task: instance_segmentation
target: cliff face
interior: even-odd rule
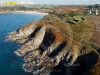
[[[84,73],[92,66],[98,61],[99,57],[99,56],[98,52],[94,49],[81,43],[81,41],[85,40],[86,36],[84,37],[77,39],[78,36],[75,35],[78,33],[72,35],[69,33],[71,33],[70,29],[66,29],[68,28],[68,25],[61,21],[59,23],[59,20],[57,19],[47,20],[47,18],[34,22],[30,23],[25,25],[19,29],[18,29],[13,32],[9,33],[9,34],[7,37],[8,41],[9,40],[17,41],[19,43],[23,43],[23,44],[15,53],[19,56],[25,56],[24,59],[25,62],[23,66],[23,69],[28,72],[33,72],[33,75],[46,75],[50,73],[52,75],[61,75],[62,72],[62,75],[80,75]],[[86,61],[92,59],[93,58],[87,58],[90,56],[97,56],[94,58],[98,59],[93,61],[91,60],[89,67],[88,64],[89,63],[83,63],[84,62],[88,62]],[[87,66],[87,67],[87,68],[82,71],[81,69],[83,66],[83,64],[85,65],[84,66]],[[64,28],[64,29],[63,31],[59,25],[61,25],[67,27],[67,28]],[[75,26],[71,27],[74,31]],[[79,70],[83,72],[78,73],[78,70]],[[84,35],[82,32],[79,34],[83,35]],[[58,20],[59,24],[56,24]],[[87,37],[89,37],[92,35],[88,35]],[[78,64],[79,65],[76,65],[74,64]],[[55,71],[56,69],[56,72],[52,72]],[[65,30],[66,30],[66,32],[64,31]],[[88,32],[90,31],[85,31]],[[74,65],[74,67],[72,66]],[[79,36],[81,37],[80,35]]]

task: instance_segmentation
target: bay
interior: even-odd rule
[[[15,42],[9,41],[10,42],[5,42],[6,37],[8,33],[18,28],[19,28],[25,24],[27,24],[27,23],[35,21],[40,19],[43,18],[44,15],[38,14],[27,14],[13,13],[10,13],[6,14],[0,14],[0,75],[32,75],[32,73],[28,73],[23,70],[22,67],[24,61],[23,60],[22,61],[23,57],[19,57],[15,55],[17,54],[14,54],[14,51],[18,49],[20,46],[20,45]]]

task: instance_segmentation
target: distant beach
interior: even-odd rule
[[[11,13],[13,12],[10,11],[4,11],[2,12],[1,10],[0,14]]]
[[[35,11],[15,11],[12,13],[20,13],[24,14],[22,13],[27,14],[39,14],[44,15],[48,15],[48,13],[44,13]]]
[[[8,11],[4,12],[0,12],[0,14],[11,13],[15,13],[28,14],[39,14],[44,15],[48,15],[48,13],[44,13],[35,11]]]

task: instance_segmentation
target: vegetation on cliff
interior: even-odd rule
[[[90,40],[95,30],[94,24],[95,24],[94,22],[90,21],[87,18],[83,13],[75,12],[58,11],[58,9],[55,10],[57,11],[50,12],[50,14],[46,16],[44,16],[44,18],[40,20],[35,22],[29,23],[18,29],[13,32],[9,33],[9,34],[7,37],[8,41],[9,40],[17,41],[19,43],[23,43],[23,44],[15,53],[20,56],[25,56],[24,59],[25,62],[23,66],[23,69],[28,72],[33,72],[34,75],[46,75],[50,73],[52,75],[81,75],[83,74],[98,62],[99,57],[99,53],[97,49],[96,51],[97,47],[99,50],[99,47],[98,47],[93,44],[94,47],[91,47],[91,43]],[[82,69],[85,65],[86,68]],[[56,70],[58,72],[52,72]],[[91,60],[94,58],[96,60]],[[77,71],[80,70],[80,72]],[[99,75],[99,74],[100,73],[96,74]],[[83,71],[81,70],[83,69]],[[85,75],[87,75],[86,73]],[[80,65],[77,65],[78,64]],[[67,66],[64,66],[65,65]]]

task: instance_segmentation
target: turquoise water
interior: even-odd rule
[[[35,14],[22,14],[14,13],[11,13],[7,14],[0,14],[0,75],[32,75],[32,73],[27,73],[22,69],[23,59],[22,61],[23,57],[19,57],[15,55],[17,54],[14,54],[14,51],[18,49],[18,48],[21,46],[16,43],[11,41],[7,42],[5,42],[5,41],[7,34],[8,33],[16,29],[21,27],[23,25],[27,23],[35,21],[40,19],[44,16],[43,15]]]

